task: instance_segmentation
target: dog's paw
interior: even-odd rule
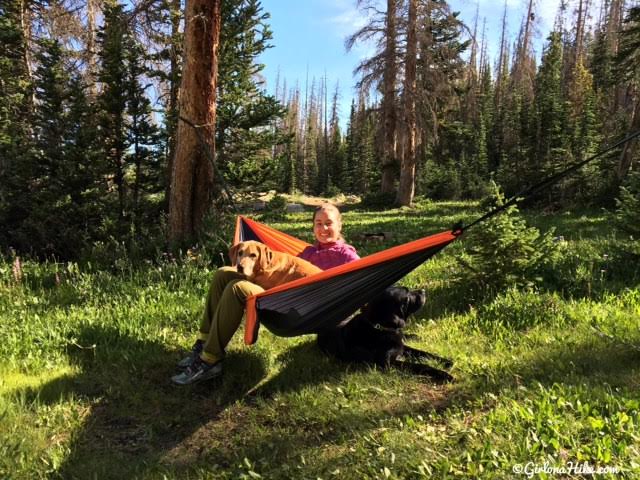
[[[453,367],[454,363],[453,361],[449,359],[443,358],[441,362],[441,363],[445,368],[450,369]]]
[[[448,373],[443,371],[438,371],[437,373],[433,373],[430,375],[434,382],[439,383],[449,383],[455,381],[454,377]]]

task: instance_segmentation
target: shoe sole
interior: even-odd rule
[[[183,379],[185,373],[178,374],[171,377],[171,381],[175,384],[181,386],[190,385],[213,379],[218,377],[222,375],[222,368],[218,369],[212,368],[212,369],[198,376]]]

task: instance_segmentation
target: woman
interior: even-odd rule
[[[190,355],[180,361],[177,366],[185,370],[171,378],[174,383],[180,385],[187,385],[222,375],[222,364],[226,347],[241,323],[247,298],[264,291],[260,286],[250,282],[233,267],[221,267],[215,273],[209,290],[199,331],[199,336],[192,348]],[[342,225],[341,215],[337,207],[329,203],[324,203],[315,210],[313,217],[313,230],[316,242],[300,253],[299,257],[324,270],[359,259],[354,247],[346,243],[341,233]]]

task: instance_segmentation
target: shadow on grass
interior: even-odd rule
[[[599,337],[594,332],[593,337],[577,339],[569,336],[566,342],[557,341],[523,352],[515,351],[511,361],[496,368],[468,377],[468,381],[459,385],[459,391],[465,396],[472,398],[476,397],[481,393],[489,392],[495,394],[523,386],[532,387],[539,384],[545,387],[551,387],[556,384],[593,389],[609,388],[613,389],[620,388],[635,391],[640,385],[640,351],[628,344],[623,344]]]
[[[133,336],[113,328],[93,326],[78,332],[76,342],[68,348],[69,359],[80,373],[61,377],[25,392],[27,398],[35,403],[53,405],[62,401],[73,401],[87,412],[79,431],[72,431],[68,455],[55,474],[64,479],[104,478],[132,478],[168,474],[170,478],[180,478],[199,468],[214,472],[218,469],[228,475],[245,458],[255,458],[258,454],[275,461],[291,458],[293,444],[296,452],[313,450],[324,435],[324,442],[364,434],[376,425],[377,419],[389,416],[389,411],[380,411],[371,419],[358,412],[344,412],[319,434],[313,420],[290,429],[290,411],[279,412],[272,429],[263,417],[261,408],[274,408],[274,398],[282,393],[299,392],[307,387],[324,383],[339,384],[341,377],[349,372],[368,368],[343,364],[326,357],[317,348],[314,337],[283,352],[277,359],[282,367],[275,376],[257,386],[267,375],[267,365],[260,355],[250,351],[230,352],[225,362],[225,376],[221,379],[189,387],[177,387],[170,383],[174,363],[180,356],[160,343]],[[303,402],[293,408],[293,417],[306,417],[314,410]],[[234,433],[248,440],[246,444],[232,440]],[[277,422],[288,424],[284,430],[278,428]]]
[[[308,341],[297,345],[283,352],[278,359],[283,365],[279,372],[257,388],[252,393],[257,396],[267,398],[277,393],[282,393],[299,390],[309,385],[317,385],[326,382],[338,382],[349,370],[353,370],[354,366],[339,362],[329,358],[320,351],[316,344],[315,335]],[[360,366],[355,366],[355,369],[360,369]]]
[[[557,383],[576,385],[586,384],[594,387],[608,385],[612,387],[637,388],[640,382],[640,351],[634,349],[629,346],[598,337],[594,334],[593,338],[572,344],[557,343],[544,348],[537,349],[521,359],[514,367],[521,377],[546,385]]]
[[[139,339],[108,328],[90,327],[79,333],[77,344],[69,347],[68,353],[71,361],[81,373],[56,379],[36,389],[28,390],[27,396],[49,405],[65,399],[82,399],[82,403],[90,406],[81,431],[74,432],[69,455],[59,469],[59,475],[63,478],[131,478],[132,474],[149,471],[150,466],[156,465],[165,453],[181,443],[204,424],[218,419],[227,406],[240,399],[266,375],[266,367],[258,356],[245,352],[230,354],[228,363],[231,367],[228,377],[233,378],[233,384],[225,386],[225,379],[191,387],[176,387],[170,381],[177,355],[159,343]],[[223,395],[216,393],[216,389],[221,390]],[[243,375],[234,375],[239,370]]]
[[[194,387],[178,388],[169,383],[173,361],[179,357],[160,344],[121,334],[114,330],[94,327],[79,333],[78,344],[89,348],[70,347],[69,355],[82,374],[53,381],[29,393],[43,402],[53,403],[65,398],[79,398],[91,406],[81,431],[74,433],[69,456],[58,472],[61,478],[109,478],[156,477],[183,478],[201,468],[212,478],[231,478],[240,472],[244,457],[250,459],[257,472],[281,478],[296,478],[296,472],[313,473],[307,470],[297,470],[301,457],[317,456],[313,469],[321,477],[339,467],[353,473],[359,466],[350,465],[349,447],[391,418],[413,417],[434,410],[445,412],[452,407],[457,408],[488,392],[496,394],[524,385],[553,385],[557,383],[601,388],[603,383],[630,388],[638,387],[640,353],[607,342],[581,339],[571,344],[558,343],[540,346],[482,375],[470,376],[458,385],[439,387],[406,378],[417,390],[412,398],[391,397],[360,407],[357,398],[343,408],[329,404],[309,405],[315,394],[305,388],[328,383],[333,390],[341,384],[344,376],[368,368],[343,364],[327,358],[318,350],[313,339],[292,347],[277,358],[282,367],[272,378],[256,386],[267,375],[267,367],[259,355],[246,351],[229,354],[225,377],[220,381]],[[384,389],[392,390],[394,384],[405,380],[394,375]],[[339,403],[342,397],[336,395],[319,400]],[[289,477],[283,464],[291,467]]]
[[[283,365],[277,374],[253,390],[246,406],[251,412],[233,412],[245,418],[234,422],[235,430],[224,445],[203,451],[199,459],[201,465],[205,464],[209,473],[216,471],[210,468],[226,468],[225,475],[219,478],[238,478],[242,471],[244,459],[249,459],[253,469],[265,478],[323,478],[338,467],[353,473],[353,459],[349,448],[380,427],[381,423],[393,418],[419,415],[429,411],[446,409],[449,405],[446,387],[435,386],[428,381],[412,378],[419,386],[419,390],[411,400],[401,395],[372,402],[370,406],[363,409],[356,399],[349,403],[338,387],[349,389],[345,377],[353,373],[366,375],[372,367],[341,362],[327,357],[316,347],[315,337],[284,352],[277,359]],[[196,444],[211,443],[217,427],[213,426],[213,430],[202,434]],[[395,377],[382,385],[387,389],[393,389],[392,384],[399,382],[396,371],[388,373]],[[375,383],[359,385],[359,389],[376,391],[379,387]],[[324,384],[329,394],[317,395],[317,387]],[[310,464],[305,463],[304,458],[314,458]],[[341,398],[348,402],[340,406]],[[174,469],[180,463],[172,462]]]

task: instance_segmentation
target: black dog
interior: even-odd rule
[[[404,287],[390,287],[374,300],[367,305],[353,318],[337,327],[320,332],[317,339],[319,347],[326,353],[344,361],[369,363],[385,368],[392,366],[407,369],[416,374],[428,376],[441,382],[454,380],[450,374],[442,370],[424,364],[410,361],[427,359],[436,360],[448,369],[453,363],[445,358],[404,345],[404,336],[402,329],[406,326],[409,316],[420,309],[424,305],[426,297],[424,290],[411,291]]]

